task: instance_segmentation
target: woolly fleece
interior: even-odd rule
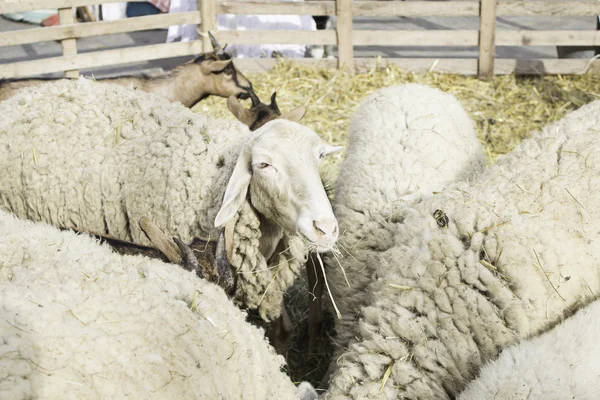
[[[267,342],[262,331],[246,322],[246,315],[231,303],[222,289],[176,266],[140,256],[122,256],[112,252],[108,245],[100,245],[91,237],[28,221],[22,221],[4,212],[0,212],[0,355],[0,399],[90,399],[94,398],[177,399],[294,399],[297,391],[288,377],[280,371],[284,361]]]
[[[472,121],[456,98],[451,94],[419,84],[407,84],[381,89],[364,99],[351,120],[346,157],[341,165],[335,193],[334,209],[341,233],[339,243],[344,258],[327,258],[327,272],[334,297],[342,315],[342,320],[336,320],[337,344],[342,351],[356,331],[356,315],[365,297],[361,295],[373,279],[374,265],[367,263],[368,257],[393,247],[393,225],[389,219],[398,209],[442,190],[451,183],[468,178],[484,167],[483,152]],[[350,286],[349,288],[340,265],[344,268]]]
[[[220,208],[223,194],[243,142],[251,133],[247,127],[236,121],[212,119],[161,97],[111,84],[101,84],[82,78],[77,81],[62,80],[23,90],[9,100],[0,103],[0,171],[0,208],[14,213],[19,217],[145,245],[151,245],[137,223],[145,215],[169,236],[177,236],[188,243],[195,237],[214,240],[218,237],[214,225],[215,216]],[[282,295],[302,269],[305,250],[302,241],[286,238],[292,247],[286,250],[269,266],[258,250],[259,222],[248,203],[243,218],[246,228],[236,227],[233,247],[238,252],[232,263],[241,274],[234,300],[242,306],[257,309],[266,321],[279,316]]]
[[[480,400],[484,399],[505,400],[562,400],[566,399],[593,400],[600,398],[600,348],[596,338],[600,329],[600,301],[595,301],[590,305],[579,311],[556,327],[536,338],[521,342],[518,346],[513,346],[505,349],[497,360],[488,364],[481,370],[478,378],[470,383],[465,391],[460,394],[457,400]]]
[[[20,217],[50,223],[55,226],[76,229],[145,245],[151,245],[138,225],[139,217],[146,216],[171,235],[177,235],[186,243],[195,237],[215,239],[214,219],[220,207],[223,193],[238,155],[240,145],[249,132],[246,126],[232,120],[215,120],[151,94],[129,90],[113,84],[101,84],[82,78],[76,81],[64,80],[47,83],[36,88],[25,88],[14,97],[0,104],[0,140],[3,150],[0,167],[6,171],[2,180],[1,207],[10,210]]]
[[[546,330],[569,311],[587,303],[600,289],[600,210],[596,207],[600,202],[600,100],[576,111],[527,140],[470,183],[464,182],[453,185],[439,194],[391,216],[387,225],[393,232],[393,246],[384,252],[369,254],[365,266],[376,271],[375,279],[365,294],[367,306],[361,308],[357,337],[337,363],[339,368],[333,377],[327,399],[396,399],[451,399],[459,393],[485,362],[496,357],[501,349],[529,336]],[[440,228],[433,217],[436,208],[445,211],[450,221],[447,227]]]

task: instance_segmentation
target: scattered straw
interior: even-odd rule
[[[412,73],[393,66],[354,75],[333,69],[323,69],[300,65],[288,60],[281,60],[269,73],[249,75],[258,96],[264,101],[268,100],[272,92],[276,91],[279,108],[284,112],[305,104],[308,111],[302,122],[320,134],[324,140],[336,145],[344,145],[351,116],[362,99],[379,88],[411,82],[426,84],[454,94],[458,97],[475,122],[481,140],[490,156],[490,161],[494,163],[498,156],[511,150],[533,131],[538,130],[549,123],[560,119],[570,112],[598,98],[600,91],[600,78],[592,73],[580,75],[531,77],[499,76],[487,81],[472,77],[433,72],[427,73]],[[194,107],[194,111],[233,119],[224,99],[214,96],[204,100]],[[343,153],[336,153],[327,160],[328,165],[336,169],[343,157]]]
[[[575,197],[568,189],[565,189],[567,192],[573,199],[584,211],[588,212],[587,210]]]
[[[554,121],[561,119],[568,113],[598,98],[600,91],[600,79],[591,73],[579,75],[530,77],[498,76],[488,81],[483,81],[476,78],[434,72],[438,63],[432,63],[429,73],[411,73],[392,66],[351,76],[343,71],[302,66],[288,60],[282,60],[269,73],[246,75],[252,80],[254,89],[263,101],[268,102],[272,92],[276,91],[278,104],[283,113],[303,105],[307,106],[307,113],[301,122],[314,130],[325,140],[334,145],[345,145],[351,117],[361,100],[376,90],[388,86],[412,82],[425,84],[455,94],[472,118],[489,159],[493,164],[499,155],[509,152],[531,133]],[[302,327],[294,337],[295,343],[288,355],[289,373],[295,380],[308,380],[315,385],[319,383],[328,365],[333,349],[330,340],[322,340],[322,353],[307,355],[306,327],[308,300],[305,281],[300,278],[292,291],[293,296],[288,294],[286,306],[293,320],[302,320]],[[233,119],[225,100],[214,95],[197,104],[193,110],[204,114]],[[327,182],[334,186],[338,165],[345,156],[341,151],[327,158],[323,166],[328,171]],[[327,332],[332,332],[333,318],[327,311],[325,322],[331,325]],[[502,251],[500,250],[495,260],[485,260],[493,266],[498,265]],[[389,366],[382,380],[382,389],[393,367]],[[447,273],[438,278],[436,285],[440,285]],[[535,216],[535,212],[522,212]],[[250,103],[246,101],[244,106],[249,107]],[[487,228],[492,229],[500,224]]]
[[[399,285],[395,284],[391,284],[390,282],[389,286],[393,287],[398,289],[407,291],[415,289],[414,287]]]
[[[503,221],[503,222],[496,224],[492,225],[481,230],[481,233],[484,233],[490,230],[504,225],[509,222],[507,221]]]
[[[320,266],[322,270],[324,281],[326,287],[332,304],[335,310],[337,318],[341,320],[342,316],[336,304],[329,287],[324,266],[321,258],[319,252],[315,252],[316,258],[318,259]]]
[[[264,293],[262,294],[260,299],[258,303],[260,305],[264,299],[265,296],[276,278],[280,269],[280,265],[278,265],[273,275],[271,280],[265,289]]]
[[[116,129],[115,141],[115,145],[119,145],[121,141],[122,135],[122,123],[120,122],[118,122]]]
[[[487,261],[482,259],[480,262],[483,266],[495,272],[497,271],[497,268],[491,263]]]
[[[541,262],[535,249],[532,249],[534,253],[537,260],[537,263],[538,267],[551,286],[552,288],[561,299],[566,302],[565,298],[560,294],[555,286],[551,281],[549,278],[548,273],[546,273],[543,269]]]
[[[392,371],[392,368],[394,364],[393,360],[388,366],[385,372],[380,386],[379,391],[380,392],[382,391],[384,387],[387,382]]]

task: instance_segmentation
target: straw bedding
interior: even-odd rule
[[[266,99],[276,90],[278,105],[283,112],[305,104],[308,111],[302,122],[313,129],[331,144],[345,145],[350,117],[362,99],[376,90],[388,86],[412,82],[425,84],[453,94],[458,98],[475,122],[480,138],[484,144],[490,161],[494,162],[499,155],[510,151],[532,132],[551,122],[559,120],[568,113],[591,101],[600,98],[600,80],[597,75],[527,77],[499,76],[489,81],[482,81],[475,77],[436,73],[419,74],[405,71],[393,66],[352,76],[344,72],[333,69],[317,69],[282,60],[274,69],[265,74],[249,76],[260,99]],[[194,107],[195,111],[233,119],[223,99],[209,98]],[[336,167],[345,156],[340,152],[325,162]]]

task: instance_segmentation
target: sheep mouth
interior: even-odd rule
[[[303,239],[308,248],[315,251],[316,252],[321,253],[325,253],[330,251],[334,249],[335,242],[327,244],[320,244],[315,242],[307,237],[303,232],[299,231],[298,232],[299,236]]]
[[[250,93],[248,92],[241,92],[243,93],[239,93],[236,97],[243,100],[251,98],[250,97]]]

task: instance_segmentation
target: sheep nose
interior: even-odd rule
[[[327,243],[332,244],[337,240],[338,232],[338,225],[336,219],[324,219],[322,220],[313,220],[313,227],[317,235],[322,241]]]

